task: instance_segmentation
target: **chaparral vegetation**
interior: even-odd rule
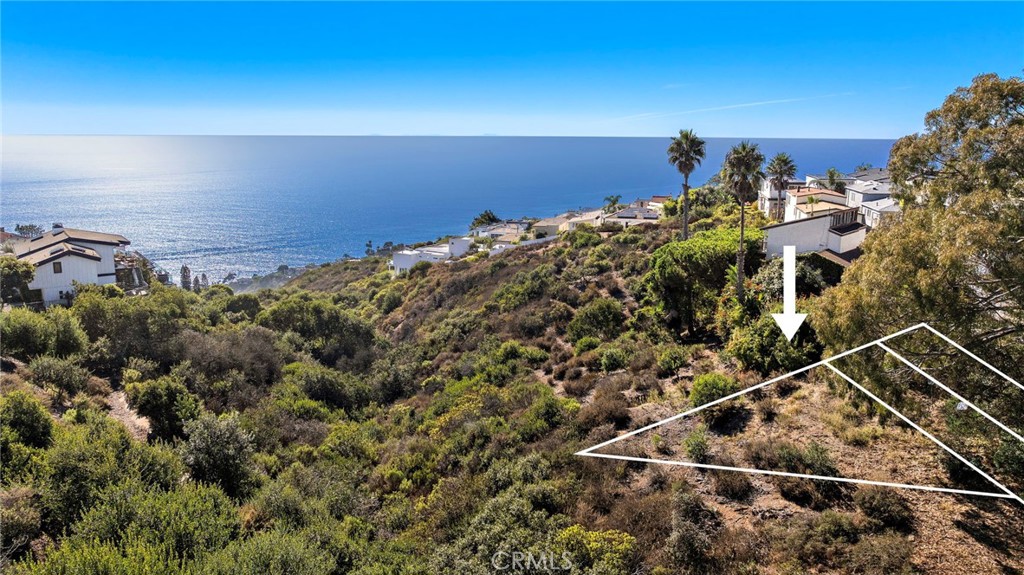
[[[770,319],[780,306],[781,268],[762,255],[763,214],[747,202],[763,157],[752,143],[736,150],[718,181],[690,189],[689,173],[704,155],[691,132],[673,146],[690,195],[659,222],[605,231],[582,225],[549,243],[430,265],[393,278],[384,259],[374,256],[313,268],[279,289],[237,295],[221,284],[195,291],[158,285],[146,296],[128,297],[116,289],[81,286],[69,308],[5,310],[0,321],[3,363],[0,569],[11,574],[490,574],[498,552],[571,559],[571,573],[592,574],[1024,572],[1024,509],[977,498],[802,480],[769,482],[753,477],[580,457],[575,452],[675,412],[718,399],[765,379],[925,320],[1021,381],[1024,376],[1024,80],[982,75],[927,116],[925,132],[898,140],[888,166],[902,193],[903,215],[871,232],[860,258],[844,271],[816,255],[800,258],[800,306],[812,316],[790,344]],[[833,433],[852,449],[898,433],[901,423],[861,404],[851,403],[799,443],[749,441],[741,455],[773,468],[834,475],[836,457],[821,439]],[[1024,452],[954,406],[941,414],[965,454],[1024,482]],[[936,378],[954,380],[1005,424],[1024,431],[1023,395],[932,357]],[[742,424],[724,411],[707,416],[679,445],[655,436],[648,451],[718,462],[712,438]],[[913,395],[886,363],[851,363],[850,374],[891,402]],[[781,425],[798,419],[779,398],[764,397],[755,405],[758,422]],[[950,463],[947,478],[952,486],[967,485],[962,468]],[[924,341],[907,345],[924,361],[931,357]],[[5,284],[26,272],[5,266]],[[776,164],[768,176],[791,171]]]

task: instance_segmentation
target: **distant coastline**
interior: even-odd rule
[[[664,157],[668,138],[436,137],[377,137],[53,136],[4,136],[2,185],[4,194],[0,225],[12,228],[20,222],[49,226],[55,220],[81,228],[111,230],[133,239],[133,247],[175,276],[183,263],[217,281],[232,273],[242,276],[273,274],[282,264],[294,268],[365,255],[366,242],[412,244],[466,232],[473,217],[488,208],[502,217],[548,217],[564,211],[599,204],[605,195],[622,195],[625,200],[656,194],[678,194],[681,181]],[[832,165],[846,171],[861,163],[885,164],[892,140],[757,139],[766,153],[785,151],[793,155],[801,172],[818,172]],[[708,157],[691,179],[698,184],[711,177],[734,138],[708,138]]]

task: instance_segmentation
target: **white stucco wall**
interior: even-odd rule
[[[831,217],[818,217],[816,218],[804,219],[785,225],[768,228],[764,230],[766,235],[766,253],[768,258],[781,257],[784,245],[795,245],[797,253],[816,252],[828,248],[828,231],[831,221]]]
[[[53,271],[55,262],[49,262],[37,267],[34,280],[28,284],[30,289],[38,289],[42,291],[42,298],[45,305],[50,305],[61,302],[60,291],[70,292],[74,290],[73,282],[90,284],[103,283],[113,283],[117,279],[111,276],[110,281],[100,282],[98,276],[99,263],[94,260],[75,256],[67,256],[55,261],[61,263],[62,273],[56,275]]]
[[[864,241],[866,234],[866,228],[863,227],[851,233],[840,235],[833,233],[829,233],[828,244],[828,249],[838,253],[843,253],[855,249]]]
[[[473,239],[468,237],[460,237],[458,238],[451,238],[448,243],[449,247],[449,252],[452,257],[460,257],[468,252],[473,243]]]

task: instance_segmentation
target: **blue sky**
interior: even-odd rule
[[[892,138],[921,129],[923,115],[957,87],[984,71],[1019,76],[1024,68],[1024,3],[648,3],[303,3],[66,3],[4,2],[0,6],[3,130],[7,134],[294,134],[662,136],[687,127],[707,136]]]

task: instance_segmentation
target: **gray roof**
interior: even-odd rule
[[[861,203],[861,207],[878,212],[894,212],[901,211],[901,207],[892,197],[878,200]]]
[[[857,181],[846,185],[846,190],[854,192],[868,194],[891,194],[891,187],[889,183],[874,181]]]
[[[652,219],[656,220],[660,218],[660,213],[656,210],[644,207],[628,207],[609,215],[610,218],[629,219]]]
[[[868,181],[873,181],[887,183],[891,181],[891,179],[887,168],[870,168],[865,170],[860,170],[847,175],[849,177],[857,180]]]
[[[26,242],[19,243],[16,247],[16,253],[19,258],[60,243],[78,241],[119,246],[125,246],[130,244],[129,240],[118,234],[112,234],[68,228],[56,228]]]
[[[30,253],[18,256],[19,260],[31,263],[37,266],[68,256],[75,256],[93,260],[100,261],[101,257],[92,249],[66,242],[62,242],[55,244],[51,244],[48,249],[40,249]]]

